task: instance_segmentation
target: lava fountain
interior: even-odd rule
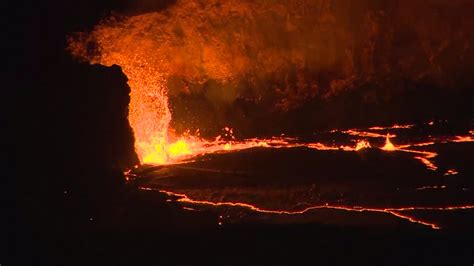
[[[266,95],[276,95],[274,105],[283,110],[315,97],[325,99],[355,86],[356,80],[364,81],[373,76],[373,70],[379,60],[368,60],[375,56],[372,48],[377,37],[383,39],[382,32],[374,25],[379,25],[380,17],[371,11],[357,13],[348,5],[335,5],[328,0],[310,1],[269,1],[233,0],[229,1],[215,0],[209,1],[179,0],[165,10],[132,16],[113,16],[104,20],[87,33],[76,33],[69,38],[68,49],[75,58],[86,62],[108,66],[119,65],[127,77],[130,89],[129,121],[135,135],[135,148],[141,163],[164,164],[176,162],[192,155],[213,151],[265,145],[266,140],[235,143],[218,139],[206,142],[197,134],[176,134],[170,124],[172,117],[168,100],[170,93],[188,93],[208,81],[215,81],[227,88],[214,95],[212,100],[231,101],[244,94],[238,85],[245,80],[253,98],[261,98]],[[412,68],[409,76],[419,76],[416,72],[438,75],[438,70]],[[361,28],[354,28],[352,21],[347,19],[347,14],[352,14],[353,18],[361,22]],[[283,87],[275,89],[268,85],[268,80],[279,80]],[[296,75],[293,86],[288,80],[288,73],[296,71]],[[330,77],[319,77],[321,72],[336,73]],[[171,86],[173,80],[179,80],[180,86]],[[425,57],[433,58],[432,52],[430,48]],[[358,149],[368,147],[368,143],[361,143]],[[360,2],[370,11],[369,4]],[[426,58],[416,58],[424,63]]]
[[[127,17],[114,17],[104,20],[88,34],[77,34],[69,39],[69,50],[77,58],[93,64],[101,64],[106,66],[119,65],[126,76],[131,90],[129,112],[129,120],[135,136],[135,148],[141,163],[164,164],[175,162],[180,158],[205,151],[220,149],[229,150],[236,146],[231,143],[218,141],[210,142],[203,141],[198,135],[188,134],[177,136],[170,127],[171,115],[168,100],[170,77],[177,77],[187,84],[201,84],[209,80],[214,80],[235,86],[242,78],[250,76],[257,72],[262,76],[271,76],[287,70],[291,64],[303,64],[305,54],[316,52],[308,49],[315,46],[321,54],[332,54],[317,63],[322,67],[335,60],[340,61],[344,55],[341,48],[334,52],[323,42],[301,45],[304,38],[299,41],[295,40],[293,34],[307,36],[312,33],[303,33],[297,28],[307,22],[300,22],[294,17],[303,12],[297,0],[286,3],[274,4],[255,1],[209,1],[204,4],[199,1],[179,1],[165,11]],[[284,30],[268,36],[268,27],[261,27],[258,20],[271,18],[274,14],[280,17],[289,17],[287,21],[276,20]],[[334,24],[329,17],[316,17],[307,15],[303,15],[314,22]],[[269,48],[277,43],[282,36],[286,39],[294,38],[290,46]],[[307,3],[313,8],[317,8],[319,13],[330,13],[328,6]],[[331,41],[333,47],[339,47],[345,37],[342,35]],[[305,98],[308,93],[304,93],[298,98]],[[270,21],[272,28],[276,22]],[[190,90],[186,86],[182,90]]]

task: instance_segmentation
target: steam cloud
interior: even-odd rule
[[[74,56],[88,62],[106,65],[119,64],[129,77],[141,69],[164,80],[172,103],[174,117],[193,120],[191,109],[203,116],[220,113],[239,102],[250,103],[274,110],[287,111],[302,105],[312,99],[329,99],[364,86],[384,87],[389,86],[397,87],[399,81],[449,89],[455,89],[473,84],[474,68],[474,19],[471,13],[474,8],[474,2],[468,0],[452,1],[435,0],[395,1],[362,0],[358,1],[334,0],[225,0],[180,0],[165,10],[127,17],[114,16],[105,20],[94,28],[92,32],[77,34],[71,38],[69,48]]]

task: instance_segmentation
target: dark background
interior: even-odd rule
[[[75,62],[65,50],[67,33],[89,29],[113,10],[127,14],[135,14],[163,8],[170,4],[156,1],[107,1],[47,1],[6,3],[9,16],[5,16],[7,65],[5,73],[3,113],[14,119],[5,121],[7,136],[2,143],[2,161],[6,162],[5,209],[8,235],[4,238],[7,246],[0,262],[5,265],[148,265],[163,262],[167,264],[222,264],[226,265],[299,264],[308,259],[311,264],[455,264],[472,265],[472,232],[413,230],[404,231],[377,229],[345,228],[318,225],[282,226],[236,226],[222,229],[216,227],[214,215],[206,213],[195,215],[183,214],[177,207],[166,204],[161,196],[140,192],[124,184],[122,170],[138,162],[133,150],[133,137],[126,117],[129,88],[119,67],[92,66]],[[416,119],[457,118],[463,124],[472,117],[472,89],[447,105],[442,94],[429,94],[430,100]],[[303,132],[305,123],[287,122],[301,119],[309,105],[281,119],[291,128],[300,126]],[[330,109],[348,102],[342,99],[320,107]],[[417,106],[418,92],[413,92],[414,96],[405,100]],[[375,109],[367,108],[366,113],[372,113]],[[361,109],[356,106],[346,112]],[[330,126],[324,122],[316,125]],[[369,123],[361,119],[360,124]],[[337,126],[346,124],[338,121]]]

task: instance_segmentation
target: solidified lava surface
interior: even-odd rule
[[[434,142],[421,146],[413,146],[413,149],[433,152],[438,155],[431,160],[437,169],[430,169],[411,153],[401,150],[388,152],[379,148],[384,141],[377,137],[371,138],[372,147],[356,151],[311,149],[305,146],[276,148],[258,147],[236,151],[204,154],[178,164],[158,166],[142,166],[134,171],[139,187],[146,190],[152,190],[169,195],[171,202],[176,201],[187,210],[194,211],[212,210],[217,212],[220,225],[226,222],[258,221],[291,223],[300,222],[317,222],[334,224],[427,226],[435,229],[468,227],[474,219],[474,181],[474,163],[471,155],[474,151],[474,142],[452,142],[442,135],[419,133],[410,128],[398,131],[397,143],[407,143],[415,138],[420,143],[426,143],[428,137]],[[343,135],[333,131],[310,136],[327,143],[333,141],[344,141]]]

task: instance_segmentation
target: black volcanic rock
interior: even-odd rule
[[[14,223],[16,227],[17,245],[16,250],[24,250],[26,260],[38,253],[41,248],[50,247],[54,244],[51,238],[66,231],[70,234],[79,228],[91,225],[102,216],[108,215],[124,194],[124,185],[123,170],[136,164],[138,160],[134,151],[132,130],[127,120],[130,89],[127,84],[127,80],[119,67],[94,66],[74,62],[66,50],[67,35],[75,28],[81,28],[89,24],[90,20],[99,21],[102,8],[91,7],[78,18],[81,8],[73,7],[61,9],[63,4],[51,9],[41,9],[33,18],[37,23],[32,23],[29,32],[35,35],[32,42],[34,57],[28,57],[28,52],[24,52],[29,62],[15,62],[22,67],[11,71],[17,73],[5,87],[19,94],[12,110],[15,114],[15,131],[12,140],[15,150],[15,173],[7,171],[7,175],[14,175],[16,184],[15,197],[16,209]],[[13,106],[13,101],[7,96],[4,100]],[[23,266],[31,263],[16,263]]]
[[[23,102],[25,107],[19,120],[20,128],[17,138],[17,160],[25,165],[19,169],[18,186],[21,212],[20,216],[29,226],[40,227],[48,226],[55,228],[59,225],[68,227],[69,221],[89,221],[89,217],[94,217],[94,213],[103,213],[113,201],[121,197],[124,187],[123,171],[139,162],[134,151],[133,133],[128,121],[129,89],[126,78],[119,67],[92,66],[65,60],[44,68],[39,86]]]
[[[48,132],[49,149],[55,161],[68,169],[74,169],[87,172],[92,171],[111,169],[124,169],[132,166],[138,162],[133,147],[133,135],[127,119],[128,113],[129,94],[130,90],[126,82],[126,78],[117,65],[110,68],[101,66],[77,65],[65,73],[60,72],[50,85],[56,89],[47,97],[52,97],[48,105],[44,107],[46,113],[42,118],[48,125],[46,132]]]

